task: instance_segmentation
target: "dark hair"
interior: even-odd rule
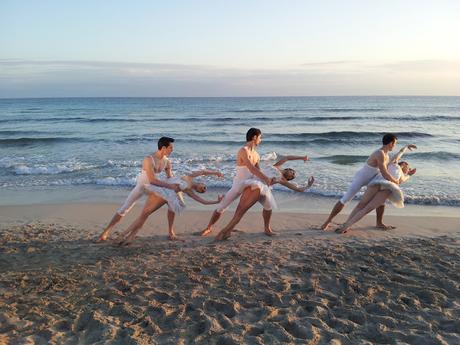
[[[158,141],[158,149],[160,150],[164,147],[166,147],[166,149],[169,145],[175,141],[173,138],[167,137],[161,137]]]
[[[401,166],[404,164],[409,165],[408,162],[404,161],[398,162],[398,165]]]
[[[397,136],[393,134],[389,133],[388,133],[383,136],[382,141],[383,145],[387,145],[397,140]]]
[[[252,140],[254,136],[258,136],[262,133],[260,129],[256,128],[251,128],[247,131],[246,136],[246,140],[247,142],[252,141]]]
[[[287,181],[294,179],[296,176],[296,171],[294,169],[290,168],[287,168],[283,169],[283,177],[287,179],[285,180],[289,180]],[[292,179],[291,177],[290,179],[285,176],[286,171],[287,172],[291,172]]]

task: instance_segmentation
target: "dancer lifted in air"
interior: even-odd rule
[[[389,200],[396,208],[404,208],[404,195],[400,188],[400,184],[406,182],[410,177],[416,173],[416,169],[411,169],[407,162],[400,162],[400,160],[407,149],[412,150],[417,148],[412,144],[404,147],[393,157],[391,159],[388,165],[388,170],[397,183],[386,180],[379,172],[369,183],[366,191],[362,197],[361,200],[349,216],[346,222],[336,229],[336,233],[345,233],[349,231],[352,226],[370,212],[380,206],[384,204],[386,200]]]
[[[348,190],[343,196],[335,205],[326,221],[322,224],[321,229],[326,231],[334,217],[340,213],[344,207],[360,190],[364,186],[368,185],[371,180],[379,173],[387,180],[394,183],[399,183],[388,171],[387,167],[389,160],[388,153],[392,151],[396,145],[397,141],[396,135],[392,134],[385,134],[382,139],[382,147],[372,153],[367,160],[366,164],[359,170],[355,174]],[[385,227],[382,221],[384,209],[384,204],[377,211],[377,227]]]
[[[230,204],[240,196],[243,190],[243,182],[256,176],[261,181],[268,186],[272,184],[272,179],[268,177],[262,172],[261,172],[259,167],[260,157],[256,149],[262,140],[262,134],[260,130],[256,128],[250,128],[246,134],[246,144],[237,152],[236,167],[236,172],[231,189],[226,193],[223,199],[213,213],[206,229],[201,232],[201,236],[207,236],[212,232],[213,226],[220,218]]]
[[[257,202],[261,203],[263,207],[264,233],[270,237],[276,234],[271,228],[270,222],[272,213],[272,209],[277,207],[276,202],[273,196],[271,187],[264,183],[259,179],[254,177],[242,182],[243,190],[238,206],[232,219],[220,232],[216,237],[216,241],[220,241],[229,238],[234,228],[239,222],[247,211]],[[262,169],[265,176],[271,178],[273,184],[278,183],[288,188],[297,192],[303,192],[314,183],[314,176],[310,177],[307,185],[303,187],[299,187],[289,182],[297,176],[295,170],[290,168],[282,169],[282,165],[288,161],[295,160],[303,160],[305,163],[308,159],[308,156],[286,156],[278,161],[272,166]]]
[[[212,175],[220,177],[224,177],[221,172],[208,170],[202,170],[186,175],[179,178],[175,177],[168,179],[168,183],[180,186],[178,191],[150,184],[145,184],[145,189],[149,194],[148,198],[140,215],[126,230],[119,235],[115,242],[122,245],[127,245],[131,243],[150,215],[167,203],[168,207],[168,211],[174,214],[182,212],[185,208],[185,204],[183,194],[187,195],[196,201],[205,205],[216,204],[222,200],[223,196],[218,196],[218,200],[212,201],[204,200],[194,192],[205,193],[207,188],[205,184],[195,182],[194,178],[200,176],[208,176]],[[174,217],[168,217],[168,231],[170,240],[179,240],[174,231]]]
[[[164,171],[169,179],[173,176],[171,163],[167,157],[173,152],[173,148],[174,138],[162,137],[158,140],[158,150],[144,158],[141,171],[136,180],[136,185],[129,194],[122,206],[118,209],[108,225],[99,237],[98,241],[105,241],[108,237],[110,232],[113,228],[134,206],[137,201],[142,197],[145,192],[145,185],[153,184],[157,186],[166,188],[175,191],[179,191],[180,189],[178,184],[173,184],[163,181],[158,178],[159,174]],[[175,216],[174,214],[168,212],[168,219]]]

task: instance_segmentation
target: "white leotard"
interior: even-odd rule
[[[145,185],[149,183],[149,179],[146,172],[143,168],[136,179],[136,186],[132,189],[127,198],[120,208],[116,212],[121,216],[126,215],[134,206],[138,199],[142,197],[145,192]],[[155,161],[154,156],[150,156],[151,158],[153,170],[155,177],[164,170],[167,165],[168,159],[165,155],[162,159],[158,160],[156,165]]]

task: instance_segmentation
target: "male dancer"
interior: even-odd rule
[[[367,162],[361,169],[357,171],[347,192],[343,196],[335,205],[326,221],[322,224],[321,229],[323,230],[327,230],[329,225],[335,216],[341,212],[345,205],[347,203],[356,195],[363,186],[365,186],[380,172],[383,177],[389,181],[398,184],[398,181],[388,172],[387,167],[389,160],[388,153],[396,146],[397,138],[395,134],[385,134],[382,139],[382,147],[372,153],[367,160]],[[384,206],[382,205],[377,211],[377,226],[383,225],[382,221]]]
[[[207,236],[213,231],[213,226],[220,218],[229,205],[240,196],[244,188],[242,182],[255,176],[268,185],[272,184],[273,180],[261,172],[259,165],[260,157],[256,150],[257,146],[261,143],[262,138],[262,134],[260,130],[256,128],[250,128],[246,134],[246,143],[238,152],[236,162],[237,163],[236,172],[231,189],[227,192],[217,208],[213,213],[208,225],[207,228],[202,231],[201,236]]]
[[[230,221],[219,233],[214,240],[221,241],[229,238],[231,233],[247,211],[257,202],[261,203],[263,207],[264,233],[269,236],[277,235],[271,228],[270,223],[272,208],[276,208],[276,202],[273,196],[271,188],[256,178],[243,181],[244,189],[238,205],[233,217]],[[266,167],[262,169],[265,175],[273,178],[273,184],[278,183],[288,188],[297,192],[303,192],[313,184],[314,180],[313,176],[310,177],[306,186],[300,187],[290,182],[296,175],[296,171],[290,168],[282,169],[282,165],[288,161],[295,160],[304,160],[305,163],[309,158],[306,156],[286,156],[278,161],[270,167]]]
[[[177,184],[172,184],[159,180],[157,176],[160,172],[165,171],[167,177],[170,178],[173,176],[171,164],[168,157],[173,151],[173,146],[174,138],[162,137],[158,141],[158,150],[144,158],[142,171],[137,178],[136,185],[120,208],[116,212],[109,224],[100,236],[98,240],[99,242],[107,240],[109,233],[113,228],[133,207],[137,201],[145,192],[144,184],[151,184],[179,191],[181,187]],[[168,211],[168,220],[174,219],[174,212]]]

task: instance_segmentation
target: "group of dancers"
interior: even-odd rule
[[[231,203],[240,198],[239,202],[231,221],[214,237],[218,242],[227,239],[246,212],[258,201],[263,207],[264,234],[271,236],[276,234],[272,229],[270,223],[272,212],[276,205],[271,186],[280,184],[296,192],[303,192],[314,184],[314,176],[309,177],[306,186],[299,186],[291,182],[296,176],[296,170],[282,167],[286,162],[294,160],[310,161],[308,156],[284,156],[273,165],[261,168],[259,155],[256,149],[262,140],[262,132],[256,128],[250,128],[246,134],[246,144],[238,151],[236,159],[236,172],[231,189],[224,196],[219,195],[217,200],[205,200],[196,193],[206,193],[206,184],[195,182],[194,178],[201,176],[214,176],[221,179],[223,175],[220,171],[206,170],[197,171],[181,177],[175,177],[168,157],[174,150],[174,138],[163,137],[158,140],[158,150],[144,158],[141,171],[132,190],[123,204],[116,212],[98,240],[105,241],[114,227],[133,207],[138,200],[146,193],[147,199],[141,213],[128,228],[113,241],[121,245],[127,245],[131,243],[150,215],[167,203],[168,234],[170,240],[179,240],[174,230],[175,215],[185,209],[184,194],[204,205],[218,204],[207,226],[200,234],[205,237],[212,233],[214,226]],[[377,210],[377,227],[384,229],[394,228],[383,224],[383,216],[386,199],[390,201],[397,207],[404,207],[404,196],[399,186],[417,171],[411,168],[407,162],[401,161],[402,155],[408,150],[412,150],[417,147],[411,144],[404,147],[393,157],[388,156],[397,144],[397,137],[393,134],[385,134],[382,139],[382,146],[370,155],[365,165],[356,173],[348,190],[336,204],[321,229],[327,231],[333,219],[356,194],[366,185],[367,189],[360,201],[345,222],[334,231],[338,233],[345,233],[365,215],[375,209]],[[165,172],[166,179],[160,179],[159,174]]]

